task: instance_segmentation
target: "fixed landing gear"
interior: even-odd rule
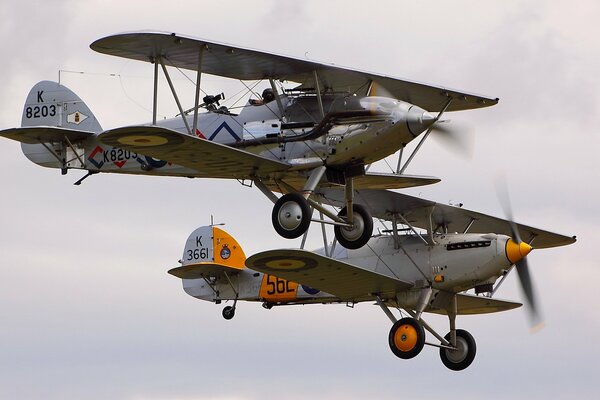
[[[314,221],[324,224],[333,224],[336,238],[341,245],[348,249],[357,249],[365,245],[369,240],[373,231],[373,225],[372,216],[366,208],[358,204],[354,204],[353,176],[361,175],[355,171],[353,175],[346,171],[338,177],[344,185],[344,198],[343,202],[345,206],[337,215],[317,201],[312,197],[327,169],[324,165],[312,170],[304,186],[301,191],[282,180],[276,181],[278,186],[289,192],[278,198],[267,185],[257,178],[252,181],[274,204],[272,212],[272,224],[279,235],[285,238],[292,239],[297,238],[304,234],[308,229],[312,220],[313,209],[319,210],[322,218]],[[333,222],[323,220],[323,215],[329,217]],[[361,166],[363,173],[365,168]]]
[[[392,351],[397,357],[404,359],[409,359],[413,358],[419,354],[423,348],[425,343],[425,333],[423,328],[415,318],[402,318],[394,323],[389,334],[389,344]]]
[[[278,234],[287,239],[293,239],[299,237],[307,231],[311,221],[311,209],[309,203],[303,196],[298,193],[293,192],[281,196],[276,202],[273,208],[272,215],[272,222],[274,227]],[[334,230],[337,241],[344,247],[348,249],[357,249],[365,245],[371,237],[373,230],[373,224],[372,217],[366,208],[358,204],[352,204],[352,226],[335,225]],[[346,206],[337,214],[342,220],[346,220],[348,214]]]
[[[290,239],[296,238],[302,235],[309,227],[311,220],[311,209],[306,199],[298,193],[293,192],[281,196],[274,205],[272,213],[272,222],[275,229],[279,235],[285,238]]]
[[[352,205],[353,222],[351,227],[336,225],[334,229],[335,236],[338,242],[344,247],[348,249],[358,249],[365,245],[371,237],[373,229],[373,222],[372,217],[364,206],[357,204]],[[344,207],[338,214],[339,217],[346,217],[347,213],[347,207]]]
[[[446,310],[448,314],[450,326],[450,332],[443,338],[420,317],[420,313],[406,308],[406,312],[412,316],[397,320],[381,297],[376,297],[377,303],[393,323],[389,333],[388,342],[391,350],[398,358],[409,359],[416,357],[421,351],[425,344],[439,348],[441,361],[449,370],[460,371],[470,366],[474,360],[476,353],[476,344],[472,335],[467,331],[455,328],[456,310],[456,298],[452,300],[450,308]],[[440,345],[425,342],[425,329],[440,341]]]
[[[455,333],[456,335],[456,343],[454,350],[441,347],[440,350],[440,357],[444,365],[451,370],[458,371],[466,369],[474,360],[476,353],[476,344],[472,335],[468,332],[458,328]],[[451,341],[451,331],[445,337],[446,340]]]

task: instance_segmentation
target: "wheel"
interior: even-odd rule
[[[425,331],[418,321],[413,318],[406,317],[399,320],[392,326],[389,335],[389,344],[392,351],[397,357],[404,359],[410,359],[418,355],[424,347],[425,339]]]
[[[456,329],[456,350],[451,350],[443,348],[440,348],[440,357],[444,365],[451,370],[458,371],[466,369],[474,360],[476,353],[476,344],[472,335],[468,332],[461,329]],[[446,340],[450,341],[450,332],[445,337]]]
[[[285,238],[292,239],[301,236],[309,227],[311,219],[311,213],[309,204],[303,196],[297,193],[288,193],[279,198],[273,207],[272,216],[272,222],[274,227],[278,234]]]
[[[227,306],[223,309],[222,313],[223,317],[227,320],[229,320],[233,318],[235,314],[235,308],[231,306]]]
[[[348,249],[357,249],[365,245],[369,240],[372,234],[373,228],[373,222],[370,214],[364,206],[355,203],[352,208],[354,223],[352,228],[335,225],[334,232],[338,242],[344,247]],[[339,213],[338,216],[343,217],[347,215],[347,210],[345,206]]]

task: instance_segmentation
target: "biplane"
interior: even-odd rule
[[[373,226],[369,209],[354,201],[355,190],[372,189],[398,189],[436,183],[439,178],[404,174],[406,168],[445,112],[475,109],[495,105],[497,99],[362,71],[169,33],[151,32],[131,32],[104,37],[91,44],[92,49],[100,53],[151,63],[154,71],[153,119],[150,123],[103,130],[94,114],[76,94],[57,82],[43,81],[35,85],[26,98],[21,127],[1,131],[0,135],[21,142],[23,151],[30,160],[45,167],[60,168],[64,175],[70,169],[83,169],[89,172],[75,184],[95,173],[116,173],[205,178],[235,179],[244,184],[254,185],[274,203],[271,218],[275,230],[284,238],[296,238],[305,233],[312,221],[333,224],[338,243],[349,249],[358,249],[372,236]],[[264,80],[270,83],[262,96],[255,96],[238,112],[221,105],[223,94],[201,96],[201,78],[204,73],[243,81]],[[185,109],[169,74],[169,67],[196,72],[195,97],[191,108]],[[399,162],[395,173],[368,172],[368,165],[400,151],[420,135],[420,141],[403,165]],[[157,120],[157,97],[161,70],[179,110],[179,115],[167,120]],[[344,201],[338,213],[318,202],[316,192],[334,187],[344,192]],[[321,218],[312,218],[314,209],[320,212]]]
[[[191,296],[218,304],[227,300],[234,300],[221,311],[225,319],[233,319],[238,300],[260,302],[268,310],[274,306],[315,304],[376,302],[392,322],[387,344],[398,358],[409,359],[417,356],[426,345],[438,347],[441,360],[447,368],[457,371],[465,369],[473,362],[476,352],[476,341],[468,331],[456,328],[456,316],[499,312],[520,307],[521,303],[498,299],[494,295],[515,265],[526,298],[532,322],[539,325],[540,319],[526,258],[533,248],[540,249],[572,244],[577,239],[473,211],[385,190],[356,190],[356,201],[378,218],[392,222],[391,228],[370,238],[366,246],[359,249],[349,249],[336,245],[336,241],[316,251],[297,249],[280,249],[264,251],[247,258],[240,244],[224,230],[213,225],[198,228],[188,237],[179,266],[169,270],[170,274],[182,279],[185,292]],[[444,337],[423,319],[423,313],[447,314],[450,330]],[[317,195],[341,206],[345,200],[343,191],[326,189]],[[389,308],[403,310],[405,317],[398,319]],[[426,342],[426,330],[438,341]]]

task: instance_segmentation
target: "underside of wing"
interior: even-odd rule
[[[203,177],[231,179],[247,179],[252,176],[267,176],[272,173],[281,172],[289,169],[289,165],[284,163],[203,139],[198,138],[168,129],[154,126],[132,126],[106,131],[99,135],[99,139],[102,143],[166,161],[199,171],[197,177]]]
[[[360,95],[369,95],[373,83],[377,83],[396,98],[419,106],[429,111],[439,111],[444,107],[448,100],[453,99],[446,111],[453,111],[486,107],[497,103],[498,99],[463,92],[368,72],[305,60],[207,40],[188,37],[173,33],[157,32],[133,32],[112,35],[97,40],[89,46],[97,52],[125,58],[149,62],[154,62],[160,57],[169,65],[180,68],[195,70],[200,69],[203,73],[243,80],[257,80],[271,78],[277,80],[285,80],[299,83],[298,89],[308,91],[316,88],[315,71],[319,80],[319,87],[324,90],[345,91]],[[198,63],[200,50],[202,53],[202,65]]]
[[[430,176],[404,175],[380,173],[366,173],[365,175],[359,176],[353,178],[353,187],[358,190],[359,189],[401,189],[429,185],[437,183],[441,181],[439,178]]]
[[[428,200],[386,190],[356,190],[355,202],[364,205],[374,217],[389,220],[396,214],[402,215],[412,226],[423,229],[440,229],[447,232],[464,232],[468,227],[468,232],[475,233],[495,233],[511,236],[511,230],[509,221],[463,208],[438,203]],[[517,224],[521,238],[536,248],[546,248],[567,245],[575,242],[575,238],[547,231],[526,225]],[[320,192],[325,203],[343,206],[344,192],[340,190],[325,189]]]
[[[440,182],[440,178],[429,176],[405,175],[378,173],[367,173],[367,174],[353,178],[353,187],[356,189],[402,189],[433,184]],[[294,173],[288,173],[279,177],[288,184],[299,190],[303,187],[307,179],[305,175]],[[268,181],[264,183],[274,192],[281,192],[285,190],[274,181]],[[339,184],[328,182],[325,178],[319,185],[320,188],[341,188]]]
[[[234,268],[226,265],[214,263],[200,263],[196,264],[192,264],[170,269],[167,273],[182,279],[197,279],[213,277],[219,277],[224,276],[226,272],[230,276],[240,272],[240,268]]]
[[[466,294],[456,294],[457,310],[458,315],[468,315],[492,313],[510,310],[515,308],[522,307],[521,303],[504,300],[495,299],[483,296],[478,296]],[[453,293],[448,293],[442,292],[437,296],[433,305],[427,309],[427,312],[446,315],[449,307],[450,297],[454,295]]]
[[[2,136],[22,143],[31,144],[35,144],[51,142],[62,142],[69,141],[74,143],[94,135],[93,132],[82,131],[55,127],[30,127],[14,128],[0,131],[0,136]]]
[[[262,252],[254,255],[246,260],[246,266],[251,269],[269,274],[308,286],[333,295],[343,301],[359,301],[372,299],[376,293],[384,297],[394,297],[397,292],[408,289],[413,285],[392,277],[373,272],[344,262],[303,250],[282,249]]]

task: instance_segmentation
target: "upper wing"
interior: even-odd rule
[[[99,140],[103,143],[115,147],[121,148],[197,170],[200,177],[223,178],[246,179],[254,175],[263,175],[276,172],[281,172],[291,168],[288,164],[273,160],[244,151],[168,129],[154,126],[132,126],[105,131],[99,135]]]
[[[439,226],[446,227],[448,232],[462,232],[469,227],[469,232],[492,233],[511,235],[510,225],[507,220],[462,208],[443,204],[407,195],[385,190],[356,190],[355,202],[364,205],[374,217],[390,220],[393,214],[400,214],[410,223],[414,226],[423,229],[434,229]],[[576,242],[575,238],[558,234],[521,224],[517,224],[521,238],[528,242],[534,239],[533,245],[537,248],[545,248],[566,245]],[[344,192],[339,190],[323,189],[320,193],[325,203],[339,206],[343,205]]]
[[[246,267],[261,272],[266,273],[311,287],[336,296],[343,301],[358,301],[372,298],[376,294],[386,297],[394,298],[397,292],[409,289],[413,285],[395,278],[364,269],[360,267],[303,250],[282,249],[262,252],[254,255],[246,260]]]
[[[373,73],[284,56],[217,42],[161,32],[132,32],[108,36],[97,40],[90,45],[93,50],[106,54],[148,62],[153,62],[160,56],[170,65],[180,68],[198,70],[199,49],[204,49],[200,69],[204,73],[242,80],[258,80],[268,78],[298,82],[303,89],[315,88],[314,72],[317,71],[321,89],[345,90],[362,95],[367,94],[373,82],[377,82],[396,98],[419,106],[429,111],[440,111],[449,99],[454,99],[446,111],[453,111],[486,107],[497,103],[498,99],[471,94],[442,87],[424,84]]]
[[[13,128],[0,131],[0,136],[15,140],[23,143],[32,144],[38,144],[42,142],[64,142],[68,139],[72,143],[82,140],[94,135],[93,132],[84,131],[55,127],[23,127],[21,128]]]

